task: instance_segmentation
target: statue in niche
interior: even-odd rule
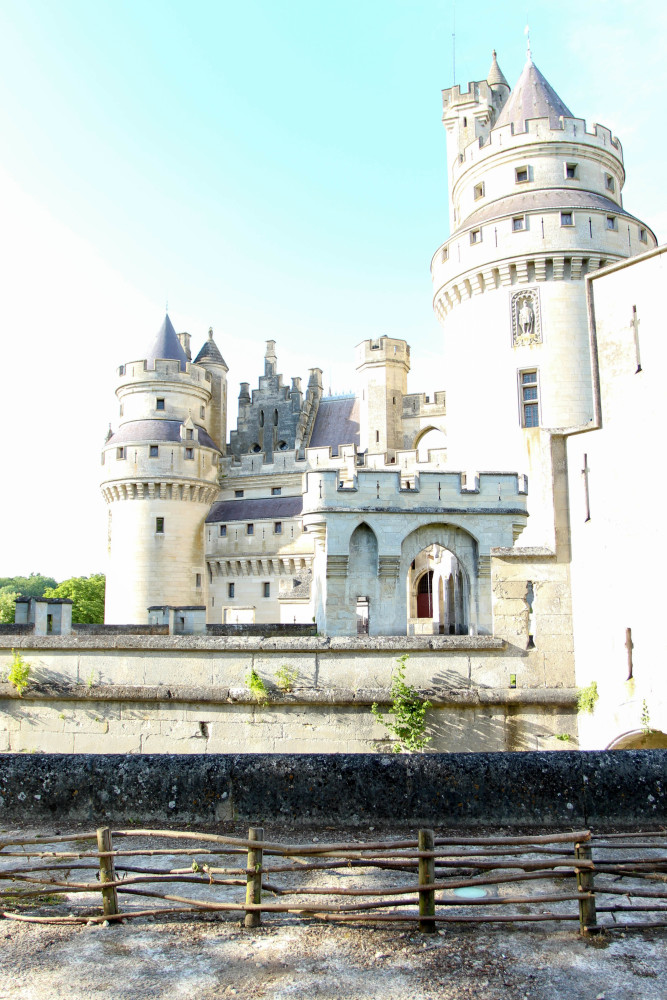
[[[519,325],[525,338],[530,338],[532,334],[533,330],[535,315],[529,298],[524,299],[518,315]]]
[[[511,293],[511,306],[512,340],[513,346],[526,346],[541,343],[542,339],[539,305],[539,292],[537,288],[531,288]]]

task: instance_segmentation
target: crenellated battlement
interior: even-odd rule
[[[213,380],[210,373],[198,364],[187,362],[184,372],[178,360],[156,359],[154,368],[149,367],[146,359],[140,359],[118,366],[117,373],[120,379],[119,388],[127,384],[138,381],[145,382],[166,380],[205,385]]]

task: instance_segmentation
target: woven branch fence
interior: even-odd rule
[[[667,926],[667,833],[612,834],[594,839],[588,830],[539,836],[437,837],[432,830],[420,830],[416,839],[364,842],[285,844],[265,840],[262,827],[250,827],[247,838],[171,830],[117,830],[101,827],[94,832],[0,841],[0,918],[47,923],[84,923],[179,915],[242,914],[246,927],[258,927],[264,915],[294,916],[334,922],[417,923],[421,932],[433,932],[439,923],[501,923],[578,920],[581,932],[589,935],[603,930]],[[43,915],[44,907],[64,902],[71,912],[67,915]],[[138,896],[152,901],[150,908],[128,908]],[[91,904],[90,893],[101,894],[101,907]],[[320,884],[320,879],[337,878],[333,884]]]

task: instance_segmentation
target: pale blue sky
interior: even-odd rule
[[[115,366],[140,355],[162,320],[166,298],[177,329],[189,329],[198,347],[210,323],[230,368],[230,398],[235,399],[241,379],[256,383],[265,338],[277,339],[281,370],[289,377],[319,365],[336,390],[353,386],[353,348],[361,339],[385,333],[409,340],[415,361],[412,391],[448,387],[441,360],[442,334],[431,313],[430,256],[447,235],[447,195],[440,90],[452,83],[453,3],[391,0],[200,2],[0,0],[0,220],[3,290],[0,296],[0,329],[11,371],[1,404],[5,428],[20,426],[23,443],[12,455],[17,493],[2,498],[0,575],[37,569],[60,576],[94,571],[104,565],[104,507],[98,493],[100,445],[116,409],[113,393]],[[525,58],[524,24],[529,13],[534,60],[575,115],[609,125],[623,142],[628,173],[624,204],[662,235],[667,231],[663,110],[665,13],[656,2],[491,3],[457,4],[456,82],[485,78],[494,46],[510,85],[517,79]],[[35,529],[48,508],[49,536]]]

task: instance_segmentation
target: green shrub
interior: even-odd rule
[[[284,664],[277,669],[275,675],[276,683],[280,690],[286,692],[291,692],[298,677],[298,670],[292,667],[288,664]]]
[[[392,672],[391,685],[392,704],[388,711],[393,718],[386,718],[375,702],[371,709],[376,719],[384,725],[394,740],[392,751],[396,753],[407,752],[422,752],[432,738],[425,734],[426,725],[425,714],[431,703],[421,697],[415,689],[405,681],[406,666],[409,655],[405,654],[397,659],[397,665]]]
[[[265,683],[257,673],[253,667],[245,676],[245,681],[246,685],[257,702],[266,702],[268,693]]]
[[[596,703],[599,697],[597,684],[594,680],[591,684],[584,688],[580,688],[578,692],[577,705],[578,712],[585,712],[589,714],[593,714]]]
[[[29,680],[31,669],[30,664],[24,660],[20,653],[13,649],[12,652],[13,656],[13,660],[8,673],[8,681],[15,687],[20,697],[30,684]]]

